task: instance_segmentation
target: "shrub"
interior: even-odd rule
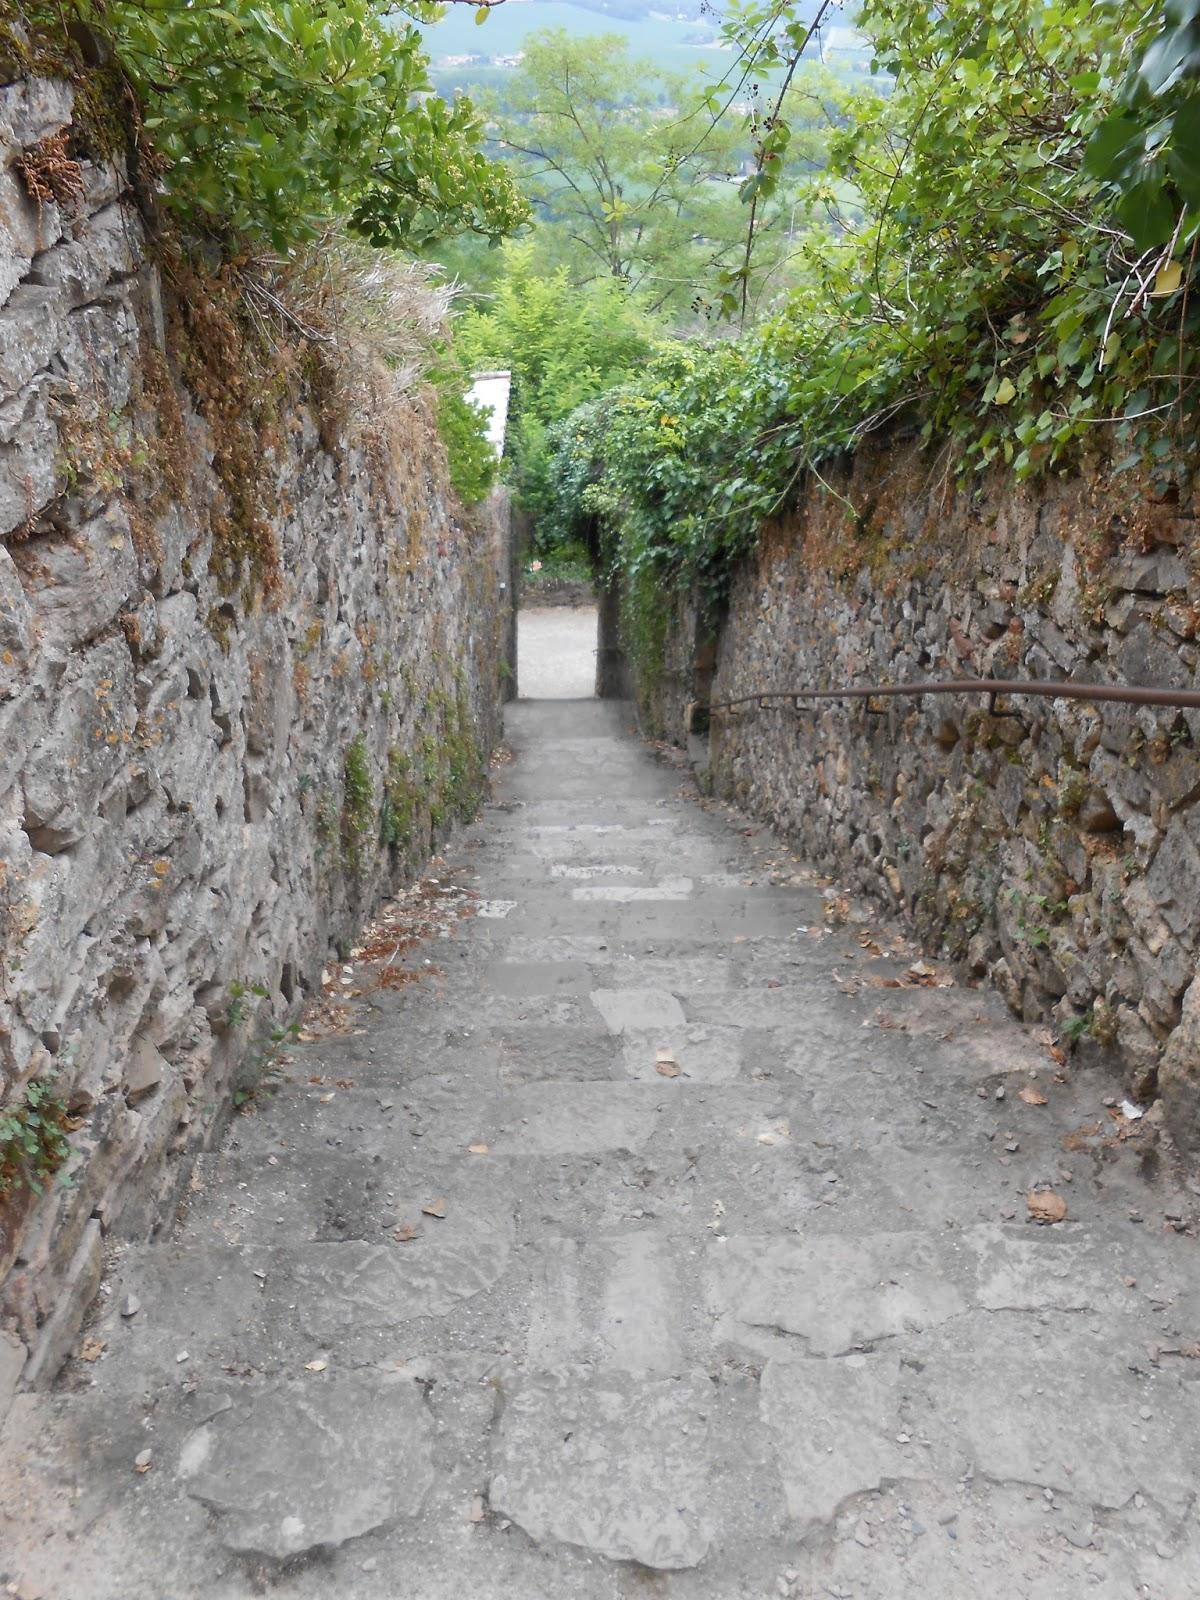
[[[488,411],[448,384],[438,391],[437,406],[439,432],[446,447],[451,484],[465,505],[477,504],[487,496],[496,478],[498,463],[494,450],[487,437]]]
[[[114,52],[136,95],[161,168],[161,186],[169,207],[218,236],[264,240],[282,251],[317,235],[331,219],[347,218],[369,242],[413,245],[463,229],[500,237],[523,219],[527,209],[510,177],[481,152],[482,126],[465,98],[450,106],[432,93],[416,20],[431,20],[438,7],[419,0],[398,7],[389,0],[77,0],[70,33],[88,30],[98,42],[89,53]],[[33,32],[62,32],[61,10],[37,0],[24,11]]]

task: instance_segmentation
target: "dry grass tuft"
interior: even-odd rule
[[[386,366],[396,395],[411,395],[419,388],[448,332],[450,310],[456,287],[438,280],[439,267],[362,244],[341,231],[329,231],[293,262],[264,258],[245,279],[247,305],[252,316],[268,334],[273,323],[280,332],[299,333],[324,350],[327,360],[344,368],[343,381],[353,387],[356,372],[373,359]]]

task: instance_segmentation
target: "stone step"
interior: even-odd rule
[[[792,1144],[806,1126],[810,1092],[791,1074],[770,1083],[726,1083],[651,1072],[641,1081],[539,1081],[492,1089],[451,1077],[431,1076],[420,1080],[420,1096],[356,1087],[332,1090],[302,1083],[284,1083],[247,1127],[239,1124],[240,1141],[253,1140],[264,1155],[298,1149],[402,1160],[418,1148],[467,1159],[468,1146],[484,1142],[495,1155],[571,1155],[684,1148],[727,1137],[731,1148],[754,1154],[765,1144]]]
[[[587,1570],[600,1557],[666,1573],[692,1568],[721,1551],[744,1562],[749,1548],[786,1537],[785,1501],[778,1471],[764,1454],[756,1385],[743,1375],[628,1373],[576,1364],[524,1373],[508,1363],[449,1357],[399,1369],[365,1368],[239,1379],[228,1376],[161,1395],[153,1405],[101,1394],[22,1397],[10,1420],[5,1443],[22,1456],[21,1489],[31,1533],[53,1524],[60,1539],[85,1536],[111,1570],[121,1569],[130,1592],[235,1594],[237,1576],[287,1580],[279,1565],[312,1551],[322,1557],[324,1592],[344,1594],[376,1566],[387,1589],[430,1597],[461,1593],[551,1595],[562,1589],[493,1589],[495,1575],[536,1547],[574,1594],[596,1593]],[[31,1538],[27,1571],[44,1552]]]
[[[916,1341],[909,1361],[886,1349],[834,1361],[800,1355],[768,1361],[759,1378],[732,1368],[632,1369],[575,1361],[543,1368],[455,1353],[348,1371],[333,1359],[319,1370],[243,1378],[225,1375],[161,1391],[151,1401],[105,1393],[19,1397],[4,1436],[4,1515],[23,1512],[23,1532],[88,1537],[94,1555],[123,1556],[130,1592],[153,1572],[162,1592],[217,1593],[220,1578],[234,1574],[219,1552],[282,1561],[319,1547],[325,1554],[327,1592],[348,1593],[372,1563],[422,1597],[454,1593],[443,1584],[486,1583],[504,1568],[512,1523],[577,1595],[615,1592],[573,1582],[570,1550],[659,1573],[703,1570],[706,1593],[736,1594],[724,1581],[763,1573],[756,1560],[795,1565],[807,1576],[852,1571],[879,1596],[912,1591],[878,1586],[902,1555],[949,1595],[962,1564],[982,1563],[998,1597],[1022,1570],[997,1525],[1015,1538],[1024,1499],[1048,1594],[1074,1592],[1057,1565],[1093,1540],[1063,1541],[1061,1529],[1094,1528],[1114,1557],[1160,1529],[1160,1549],[1188,1593],[1197,1550],[1182,1526],[1199,1466],[1197,1389],[1177,1372],[1148,1379],[1114,1364],[1107,1342],[1070,1323],[1052,1343],[1022,1348],[997,1336],[1006,1320],[981,1317]],[[49,1547],[44,1535],[16,1553],[26,1569]],[[1127,1449],[1108,1448],[1114,1424],[1130,1432]]]

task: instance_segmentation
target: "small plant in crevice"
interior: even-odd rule
[[[246,1021],[248,1014],[247,996],[262,999],[268,998],[270,992],[260,983],[248,983],[239,979],[233,979],[228,986],[229,1003],[226,1014],[226,1024],[231,1029],[239,1027]]]
[[[1063,1024],[1060,1031],[1063,1039],[1071,1045],[1077,1045],[1083,1037],[1092,1031],[1094,1018],[1093,1011],[1090,1009],[1073,1017]]]
[[[66,1104],[46,1079],[33,1079],[26,1085],[20,1102],[0,1111],[0,1199],[23,1188],[40,1194],[47,1180],[60,1170],[71,1152],[67,1133],[70,1126]]]
[[[355,874],[363,864],[364,847],[370,837],[374,818],[374,792],[365,735],[359,734],[351,743],[346,752],[343,771],[343,800],[341,816],[342,859],[347,871]]]
[[[263,1080],[278,1073],[281,1069],[284,1050],[298,1039],[300,1032],[300,1022],[294,1021],[290,1023],[275,1023],[269,1030],[263,1043],[262,1052],[243,1064],[238,1083],[233,1092],[232,1101],[235,1110],[244,1111],[255,1102]]]
[[[1017,929],[1024,942],[1034,950],[1044,950],[1050,945],[1051,926],[1068,911],[1068,902],[1064,899],[1053,900],[1045,894],[1023,894],[1019,891],[1011,890],[1010,898],[1016,909]],[[1035,917],[1036,910],[1046,914],[1046,922]]]
[[[1087,794],[1087,775],[1076,769],[1070,769],[1060,780],[1059,788],[1058,809],[1060,814],[1064,819],[1071,820],[1079,815]]]

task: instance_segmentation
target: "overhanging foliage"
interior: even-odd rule
[[[1166,492],[1193,467],[1198,391],[1195,265],[1200,218],[1190,185],[1191,146],[1181,143],[1200,103],[1195,62],[1156,77],[1158,99],[1129,89],[1193,0],[1096,5],[1089,0],[950,0],[936,7],[895,0],[864,0],[859,21],[874,40],[877,66],[895,81],[891,94],[859,97],[850,124],[833,138],[828,169],[809,188],[802,282],[781,314],[741,340],[708,348],[686,344],[664,355],[640,379],[561,425],[554,439],[552,516],[565,536],[589,517],[606,521],[618,564],[635,584],[677,574],[720,591],[730,566],[801,480],[890,420],[917,431],[959,477],[1001,463],[1020,478],[1067,467],[1083,450],[1100,447],[1120,466],[1149,465]],[[1138,233],[1128,207],[1129,183],[1160,182],[1171,226]],[[1095,155],[1116,112],[1123,130],[1143,124],[1133,168]],[[853,186],[855,205],[840,204],[846,186]]]
[[[439,8],[425,0],[154,0],[77,0],[65,9],[35,0],[18,13],[27,35],[62,38],[90,60],[114,55],[140,107],[164,199],[190,226],[284,250],[319,234],[329,222],[345,218],[370,243],[415,245],[465,229],[500,237],[522,221],[528,208],[508,174],[481,151],[482,129],[468,101],[448,105],[432,93],[416,20],[433,18]]]

